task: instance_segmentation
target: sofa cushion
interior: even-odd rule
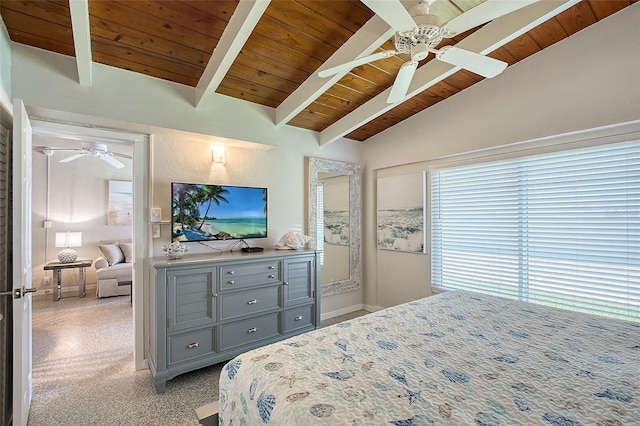
[[[132,280],[132,263],[120,263],[109,267],[101,269],[96,271],[96,276],[98,280],[115,279],[119,282],[130,281]]]
[[[132,263],[133,259],[133,256],[132,243],[126,243],[122,242],[124,243],[119,243],[119,246],[124,256],[124,262],[127,263]]]
[[[120,263],[124,260],[124,256],[122,251],[117,244],[108,244],[106,245],[99,245],[99,248],[102,254],[107,260],[110,266]]]

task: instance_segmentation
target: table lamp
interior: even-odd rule
[[[76,261],[78,252],[70,247],[80,247],[82,240],[82,232],[68,232],[55,233],[55,247],[66,247],[58,253],[58,260],[62,263],[70,263]]]

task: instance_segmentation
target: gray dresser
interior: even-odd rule
[[[148,307],[149,335],[147,357],[154,377],[157,392],[164,392],[166,382],[179,374],[228,360],[248,350],[284,339],[319,327],[320,311],[316,253],[312,251],[274,251],[255,253],[232,253],[186,256],[182,259],[170,261],[165,258],[146,259],[145,282],[150,297]]]

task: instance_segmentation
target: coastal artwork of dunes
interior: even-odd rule
[[[133,209],[133,198],[132,181],[109,180],[109,193],[108,216],[108,225],[132,225]]]
[[[410,174],[379,177],[377,181],[377,243],[379,249],[416,253],[426,253],[425,232],[426,193],[425,189],[426,179],[426,172],[419,172]]]

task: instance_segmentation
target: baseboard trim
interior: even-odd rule
[[[327,320],[336,317],[354,312],[360,310],[364,309],[363,304],[354,305],[329,312],[321,313],[321,321]]]
[[[379,311],[380,310],[385,309],[385,308],[377,306],[365,305],[364,305],[363,309],[370,313]]]
[[[46,288],[41,286],[42,287],[38,287],[38,292],[34,293],[32,297],[52,297],[53,292],[57,291],[57,286],[52,287],[48,286]],[[69,286],[63,285],[61,289],[62,294],[74,292],[75,293],[79,293],[79,285]],[[97,290],[97,283],[91,284],[85,284],[85,292],[87,295],[91,289],[95,295],[95,291]]]

